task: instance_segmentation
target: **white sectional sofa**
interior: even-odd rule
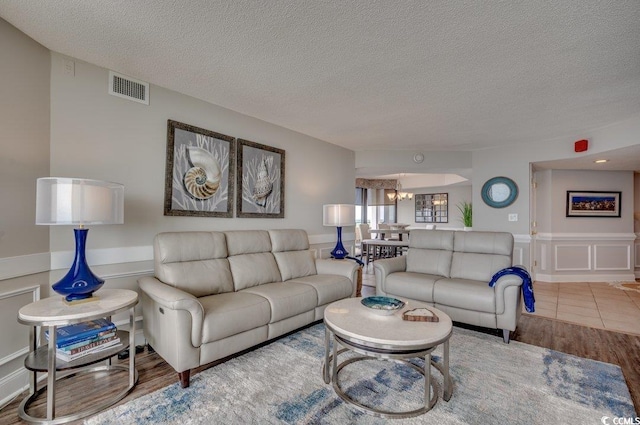
[[[157,234],[154,243],[155,277],[143,277],[138,280],[142,295],[144,332],[148,342],[178,373],[182,387],[188,387],[191,369],[210,363],[292,331],[322,319],[326,305],[339,299],[355,296],[358,264],[347,260],[317,260],[309,249],[308,236],[304,230],[201,232],[178,232]]]
[[[501,270],[512,266],[513,235],[505,232],[430,230],[411,230],[407,255],[374,262],[377,295],[384,295],[426,302],[447,313],[454,321],[494,329],[502,329],[504,341],[509,343],[510,331],[515,331],[522,308],[522,278],[516,275],[508,274],[497,279],[493,287],[488,285],[494,275]]]

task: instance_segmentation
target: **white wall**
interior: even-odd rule
[[[48,231],[46,227],[35,226],[35,178],[49,172],[49,78],[50,60],[49,51],[0,18],[0,50],[3,58],[0,62],[0,91],[1,95],[0,108],[0,195],[3,199],[0,203],[0,258],[46,252],[48,247]]]
[[[587,171],[565,170],[552,170],[550,183],[551,207],[551,232],[558,233],[633,233],[633,228],[634,193],[633,184],[633,171]],[[600,217],[593,218],[585,217],[566,217],[566,197],[567,191],[587,191],[585,190],[600,191],[621,191],[621,217],[617,218],[611,217],[604,218]]]
[[[634,247],[635,236],[633,229],[634,187],[633,171],[587,171],[565,170],[546,170],[534,173],[537,183],[536,196],[537,201],[536,218],[539,222],[535,253],[538,264],[536,268],[536,276],[538,280],[562,282],[573,281],[613,281],[634,280]],[[566,217],[566,191],[586,191],[621,191],[621,217]]]
[[[304,228],[318,240],[335,241],[335,228],[322,227],[322,205],[328,203],[353,203],[355,181],[354,152],[157,86],[150,86],[150,106],[112,96],[107,93],[108,70],[75,60],[75,75],[66,74],[64,64],[66,57],[53,52],[51,63],[51,174],[121,182],[125,185],[125,224],[116,226],[96,226],[91,229],[87,248],[95,250],[114,248],[132,254],[128,261],[142,261],[150,259],[150,252],[139,247],[150,247],[155,234],[161,231],[290,228]],[[228,135],[276,147],[286,150],[285,219],[239,219],[187,217],[168,217],[163,214],[167,119],[171,119]],[[51,228],[51,246],[54,256],[73,249],[73,238],[69,228]],[[125,258],[110,262],[125,262]]]
[[[0,287],[0,386],[0,406],[11,400],[14,395],[22,391],[28,383],[28,376],[23,366],[24,356],[28,350],[29,328],[18,323],[16,319],[19,308],[37,299],[42,289],[48,286],[49,252],[49,231],[47,226],[35,226],[36,177],[49,173],[49,105],[50,55],[48,50],[0,18],[0,51],[2,55],[0,62],[0,182]]]
[[[444,193],[448,193],[448,214],[449,218],[447,223],[436,223],[436,229],[461,229],[464,227],[461,221],[461,215],[456,205],[463,201],[471,202],[472,196],[472,189],[470,185],[464,186],[446,186],[412,189],[411,192],[415,194],[423,194]],[[397,205],[398,218],[397,222],[409,224],[416,227],[424,227],[426,223],[417,223],[415,220],[415,197],[412,201],[407,200],[398,202]]]
[[[552,233],[552,227],[552,170],[542,170],[534,173],[534,178],[537,184],[535,199],[535,217],[537,232],[544,233]]]
[[[561,138],[540,143],[490,149],[473,152],[473,173],[474,229],[491,230],[503,230],[518,234],[529,234],[530,201],[530,181],[529,164],[533,162],[571,158],[626,147],[637,145],[640,132],[640,115],[636,115],[626,120],[583,134]],[[485,181],[497,176],[505,176],[514,180],[519,187],[519,195],[514,204],[503,209],[497,210],[482,203],[480,191]],[[589,151],[582,154],[573,152],[575,140],[584,138],[589,139],[590,146]],[[517,213],[520,219],[516,222],[509,222],[507,218],[509,213]]]

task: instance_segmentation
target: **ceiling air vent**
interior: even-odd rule
[[[144,104],[149,105],[149,85],[148,83],[133,79],[124,75],[109,71],[109,94],[127,99]]]

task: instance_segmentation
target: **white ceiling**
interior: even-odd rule
[[[51,50],[141,79],[353,150],[390,149],[430,151],[479,149],[567,137],[578,140],[585,131],[616,122],[640,113],[640,0],[477,1],[319,0],[200,0],[174,1],[0,0],[0,16]]]

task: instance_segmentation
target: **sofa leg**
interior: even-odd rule
[[[186,388],[189,387],[190,381],[190,369],[187,370],[182,372],[178,372],[179,378],[179,380],[182,388]]]
[[[508,344],[510,341],[510,331],[506,329],[503,329],[503,338],[504,342]]]

